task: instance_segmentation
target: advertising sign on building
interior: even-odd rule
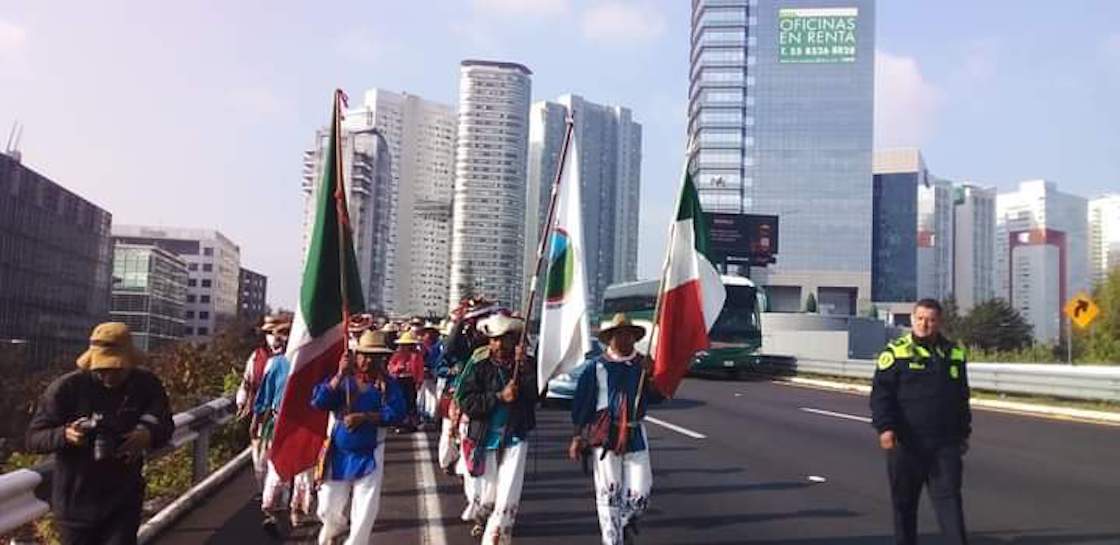
[[[831,63],[854,62],[856,57],[856,39],[858,8],[785,8],[779,10],[779,63]]]
[[[771,215],[708,213],[710,253],[715,261],[734,263],[748,263],[755,266],[764,266],[774,262],[774,257],[778,252],[778,217]]]

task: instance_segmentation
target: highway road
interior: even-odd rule
[[[773,383],[688,379],[675,400],[654,409],[646,425],[653,447],[654,485],[650,511],[643,522],[640,544],[674,544],[870,545],[891,543],[891,515],[884,460],[868,422],[867,398],[854,394]],[[1120,544],[1120,428],[977,410],[974,414],[974,436],[965,463],[965,508],[972,544],[1063,545]],[[564,456],[570,429],[565,411],[542,408],[528,466],[515,542],[524,545],[596,544],[597,532],[590,478]],[[475,544],[457,517],[463,503],[458,482],[433,470],[431,459],[435,435],[394,436],[387,447],[387,477],[374,543]],[[245,471],[158,540],[160,544],[263,542],[249,472]],[[919,523],[925,543],[939,543],[933,511],[924,497]],[[294,533],[290,542],[307,542],[313,528]]]

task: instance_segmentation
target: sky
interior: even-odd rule
[[[114,223],[217,228],[241,246],[242,265],[268,275],[270,304],[292,308],[298,291],[302,216],[301,157],[329,116],[331,91],[338,86],[359,100],[365,90],[376,86],[454,105],[457,95],[459,61],[468,57],[520,62],[533,69],[533,101],[575,92],[592,101],[629,107],[643,127],[642,196],[639,277],[653,277],[663,256],[666,231],[683,161],[688,67],[689,0],[473,0],[304,2],[296,0],[247,0],[54,2],[3,0],[0,15],[0,145],[16,120],[25,126],[20,147],[26,164],[112,213]],[[1120,189],[1120,31],[1120,1],[1094,0],[1068,2],[879,0],[876,27],[876,147],[920,147],[932,174],[1009,190],[1022,179],[1051,178],[1063,190],[1089,197]]]

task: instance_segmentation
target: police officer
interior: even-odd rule
[[[924,299],[917,302],[912,314],[912,332],[889,343],[878,359],[871,395],[872,425],[879,434],[879,444],[886,453],[894,516],[895,543],[901,545],[917,544],[917,510],[923,485],[928,487],[928,494],[934,505],[945,544],[968,544],[963,516],[961,493],[962,483],[962,456],[967,450],[972,425],[964,348],[940,335],[941,306],[936,300]]]

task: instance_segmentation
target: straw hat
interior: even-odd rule
[[[126,324],[119,322],[108,322],[97,325],[91,333],[89,348],[76,360],[77,366],[84,370],[134,368],[144,360],[143,355],[133,346],[130,330]]]
[[[396,346],[405,345],[412,345],[419,344],[420,340],[415,336],[411,330],[405,330],[395,341]]]
[[[350,317],[348,328],[349,332],[354,333],[360,333],[373,327],[374,320],[371,314],[357,314]]]
[[[385,333],[380,331],[366,330],[361,336],[355,349],[356,352],[367,354],[392,354],[393,352],[387,345]]]
[[[509,333],[518,333],[522,331],[525,323],[522,319],[503,314],[495,314],[480,321],[477,327],[482,334],[489,338],[494,338],[503,336]]]
[[[646,331],[644,327],[634,324],[626,314],[622,313],[616,313],[609,322],[605,322],[601,324],[598,336],[599,340],[604,343],[609,343],[610,338],[614,333],[625,330],[631,331],[635,336],[635,341],[642,339],[646,335]]]

